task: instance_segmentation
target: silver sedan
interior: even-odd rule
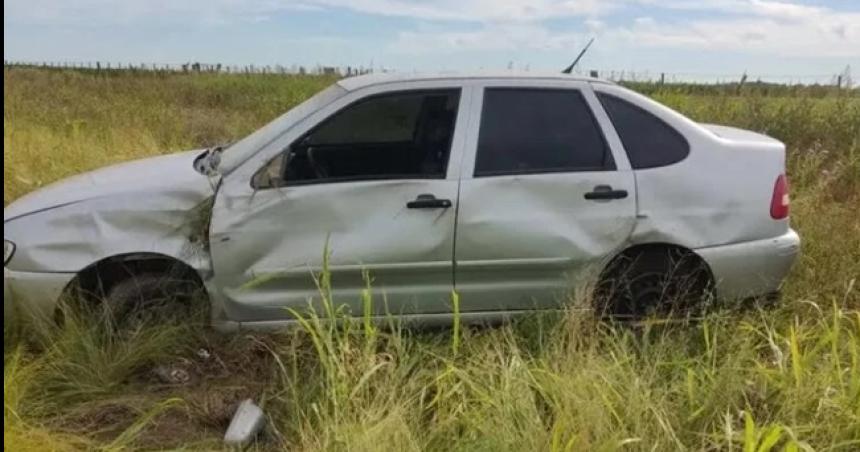
[[[88,303],[108,303],[126,316],[148,308],[147,300],[164,296],[184,306],[182,295],[193,289],[206,295],[213,325],[221,329],[280,327],[294,321],[294,312],[310,307],[319,296],[316,277],[325,265],[331,277],[333,302],[356,315],[363,310],[362,293],[369,285],[376,296],[370,314],[438,324],[452,321],[451,292],[459,293],[459,314],[465,320],[490,321],[529,311],[556,309],[581,288],[589,288],[600,308],[613,315],[634,317],[699,305],[705,298],[739,299],[776,293],[799,251],[799,237],[790,227],[784,144],[767,136],[729,127],[700,124],[637,93],[605,81],[560,74],[372,75],[343,79],[242,140],[224,148],[181,153],[122,164],[64,180],[23,197],[4,209],[4,305],[15,303],[35,314],[52,315],[68,293],[88,294]]]

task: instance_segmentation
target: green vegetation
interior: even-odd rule
[[[115,71],[104,73],[11,68],[4,71],[4,205],[30,191],[55,180],[109,164],[156,154],[204,147],[224,143],[249,133],[333,82],[335,78],[272,75],[165,74]]]
[[[270,335],[218,336],[197,325],[154,327],[117,337],[100,325],[71,318],[64,328],[4,322],[4,441],[13,450],[106,450],[172,448],[207,451],[217,447],[236,402],[252,395],[270,415],[270,424],[257,449],[332,450],[813,450],[860,450],[860,136],[860,97],[857,92],[797,88],[734,90],[647,85],[636,87],[696,119],[764,131],[788,143],[792,194],[792,221],[803,237],[803,253],[787,283],[780,306],[761,309],[724,309],[695,324],[649,324],[639,328],[607,326],[579,309],[560,316],[537,316],[497,329],[458,328],[430,333],[371,326],[359,317],[338,328],[311,315],[300,330]],[[253,75],[110,73],[24,69],[4,70],[4,203],[60,178],[115,161],[220,142],[241,136],[330,83],[330,78]],[[366,308],[382,299],[368,286],[363,299]],[[162,377],[164,367],[178,373],[173,381]],[[325,278],[319,297],[326,299]]]

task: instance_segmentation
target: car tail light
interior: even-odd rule
[[[788,182],[785,174],[780,174],[775,183],[770,210],[770,214],[773,219],[784,219],[788,217],[789,213],[789,195]]]

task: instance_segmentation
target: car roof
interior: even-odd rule
[[[611,84],[612,82],[595,78],[558,72],[508,71],[483,72],[485,71],[468,72],[405,73],[390,72],[384,73],[374,73],[344,78],[337,82],[344,90],[351,91],[370,86],[389,83],[414,81],[447,80],[489,79],[504,80],[561,80],[594,82]]]

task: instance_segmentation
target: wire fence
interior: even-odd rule
[[[301,65],[238,65],[194,62],[182,63],[124,63],[100,61],[73,62],[67,61],[14,61],[4,60],[4,68],[46,68],[97,71],[126,71],[164,73],[211,73],[234,74],[327,75],[345,77],[377,72],[401,72],[384,67]],[[673,84],[693,83],[704,84],[725,84],[764,83],[786,85],[818,85],[852,89],[854,85],[850,65],[839,73],[799,74],[733,73],[665,72],[607,69],[575,70],[577,74],[618,82]],[[528,71],[527,66],[520,70]]]
[[[321,75],[354,76],[375,72],[390,72],[384,68],[371,68],[347,66],[329,66],[317,65],[313,66],[293,65],[234,65],[218,63],[203,63],[199,62],[179,63],[123,63],[100,61],[72,62],[62,61],[14,61],[4,60],[4,68],[30,68],[67,69],[101,71],[137,71],[142,72],[207,73],[242,74]]]
[[[665,72],[618,70],[598,70],[596,71],[588,71],[589,74],[598,78],[622,82],[644,82],[674,84],[689,83],[727,84],[732,83],[767,83],[787,85],[827,85],[846,88],[852,88],[852,80],[849,74],[841,73],[837,74],[829,73],[800,75],[796,74],[718,73],[678,72],[671,73]]]

